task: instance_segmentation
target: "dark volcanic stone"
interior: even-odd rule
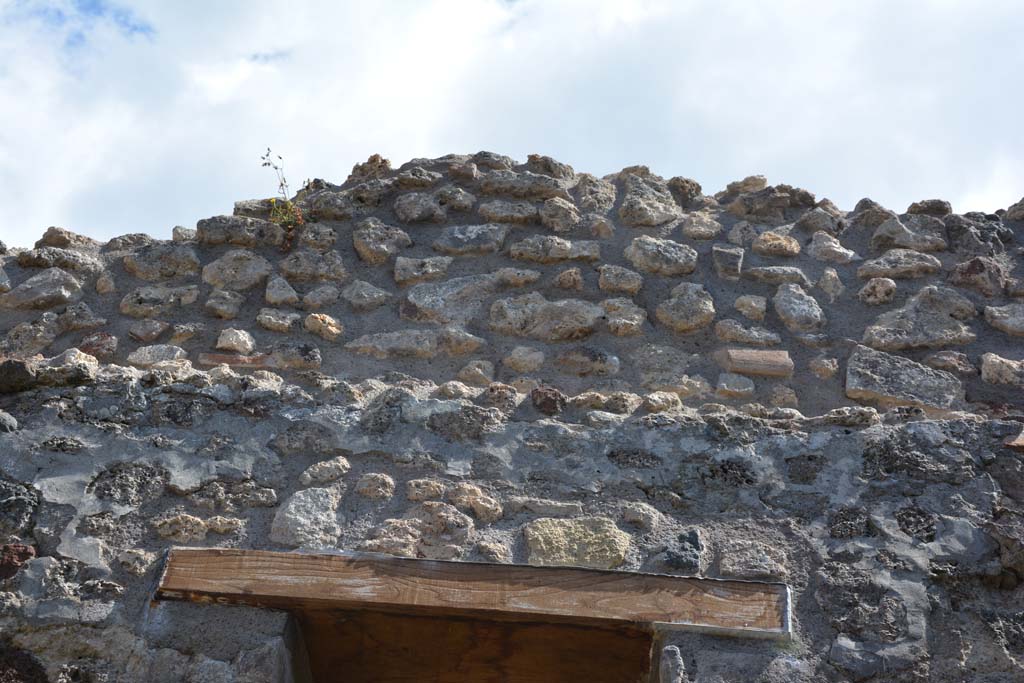
[[[567,404],[567,399],[566,395],[554,387],[546,386],[541,386],[534,389],[531,393],[531,401],[537,410],[546,415],[552,416],[561,413],[565,408]]]
[[[802,485],[813,484],[819,474],[825,465],[825,460],[822,456],[811,454],[806,454],[792,457],[785,460],[788,477],[793,483]]]
[[[875,535],[867,513],[863,508],[855,507],[844,507],[835,511],[829,518],[829,533],[832,538],[843,539]]]
[[[50,451],[68,453],[76,453],[85,448],[85,444],[77,438],[64,436],[54,436],[43,441],[42,447]]]
[[[6,544],[0,546],[0,581],[4,581],[13,577],[19,570],[24,563],[35,557],[36,553],[34,547],[22,544]]]
[[[118,463],[98,475],[89,486],[88,490],[100,498],[110,500],[125,505],[136,506],[158,497],[162,494],[169,479],[169,473],[161,467],[143,463]]]
[[[451,441],[480,440],[485,433],[499,429],[504,421],[504,414],[497,408],[484,408],[473,405],[461,407],[458,411],[431,414],[427,421],[427,428]]]
[[[0,475],[0,541],[7,541],[10,537],[26,533],[31,529],[36,509],[39,503],[38,493],[33,489],[20,483],[7,479]]]
[[[0,640],[0,683],[49,683],[45,670],[36,658],[26,651],[15,648],[8,643]]]
[[[34,388],[36,384],[36,372],[33,366],[25,361],[9,359],[0,363],[0,393],[15,393]]]
[[[622,448],[615,448],[608,452],[607,457],[617,466],[621,468],[634,468],[641,469],[657,467],[661,464],[662,460],[659,456],[645,449],[632,447],[626,447]]]
[[[901,530],[911,536],[925,542],[930,542],[935,540],[936,522],[934,515],[912,504],[899,510],[894,514]]]
[[[676,544],[665,551],[665,563],[673,569],[688,573],[696,573],[700,570],[701,558],[704,548],[700,538],[699,530],[692,529],[679,535]]]

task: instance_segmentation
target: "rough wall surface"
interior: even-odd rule
[[[668,573],[785,580],[794,588],[796,639],[786,644],[674,635],[689,681],[968,681],[1009,683],[1024,678],[1024,393],[1024,284],[1020,267],[1024,201],[997,214],[952,214],[948,202],[923,200],[900,215],[866,199],[847,213],[801,189],[749,177],[710,197],[688,178],[663,179],[638,166],[600,179],[539,155],[522,164],[492,153],[411,161],[396,170],[377,156],[358,166],[342,186],[314,180],[295,197],[306,223],[291,228],[271,221],[269,200],[238,202],[233,215],[206,219],[167,242],[133,234],[102,243],[52,227],[32,250],[0,249],[0,664],[0,681],[282,681],[288,679],[284,616],[259,610],[148,603],[160,552],[173,545],[294,549],[358,549],[418,557],[619,568]]]

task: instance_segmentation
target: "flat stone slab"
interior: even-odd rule
[[[774,377],[790,377],[794,369],[794,364],[787,350],[724,349],[715,354],[716,361],[728,372],[743,375]]]
[[[1004,443],[1005,446],[1012,449],[1020,452],[1024,452],[1024,431],[1023,431],[1015,437],[1008,438]]]
[[[864,346],[858,345],[848,360],[846,379],[846,395],[855,400],[887,406],[909,405],[925,408],[952,409],[963,400],[964,392],[961,381],[948,372],[931,368],[904,357],[874,350]]]

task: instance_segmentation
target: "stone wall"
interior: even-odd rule
[[[171,243],[131,234],[103,243],[54,227],[30,250],[0,249],[0,618],[0,681],[280,681],[288,678],[283,615],[256,610],[147,603],[161,551],[172,545],[365,550],[417,557],[583,566],[787,581],[794,588],[796,639],[786,645],[675,635],[690,681],[1019,681],[1024,670],[1024,445],[1018,437],[1024,421],[1024,283],[1019,279],[1024,202],[994,214],[954,214],[943,200],[922,200],[900,215],[865,198],[849,213],[805,190],[749,177],[710,197],[692,179],[663,179],[638,166],[601,179],[538,155],[521,164],[490,152],[411,161],[396,170],[378,156],[356,166],[342,186],[314,180],[294,198],[305,220],[297,227],[272,222],[270,200],[238,201],[233,215],[200,220],[195,230],[176,228]]]

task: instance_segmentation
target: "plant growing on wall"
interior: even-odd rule
[[[273,154],[272,150],[268,147],[265,154],[261,156],[262,166],[272,168],[277,176],[278,184],[278,197],[270,198],[270,220],[282,226],[285,230],[285,239],[283,245],[285,251],[290,251],[296,229],[305,223],[301,209],[291,201],[288,181],[284,173],[283,158],[279,155]]]

